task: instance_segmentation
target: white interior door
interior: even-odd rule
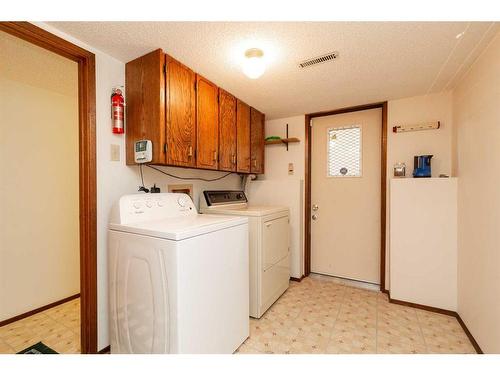
[[[380,248],[381,162],[381,126],[382,116],[381,109],[367,110],[323,117],[313,118],[312,129],[311,192],[311,272],[380,284]]]

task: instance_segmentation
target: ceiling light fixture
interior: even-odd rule
[[[257,48],[251,48],[245,51],[245,58],[242,64],[242,69],[245,75],[252,79],[256,79],[260,77],[264,72],[266,68],[264,58],[263,59],[264,54],[262,50]]]

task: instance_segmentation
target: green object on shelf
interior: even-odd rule
[[[265,140],[266,141],[279,140],[282,138],[278,136],[268,136],[270,137],[266,137]]]

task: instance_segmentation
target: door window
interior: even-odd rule
[[[361,177],[361,159],[362,155],[361,136],[361,127],[357,125],[353,126],[327,129],[327,150],[328,156],[327,177]]]

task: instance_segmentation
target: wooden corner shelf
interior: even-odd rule
[[[288,145],[290,143],[297,143],[301,141],[297,138],[293,137],[292,138],[288,138],[273,140],[265,141],[266,146],[267,145],[280,144],[284,144]]]

